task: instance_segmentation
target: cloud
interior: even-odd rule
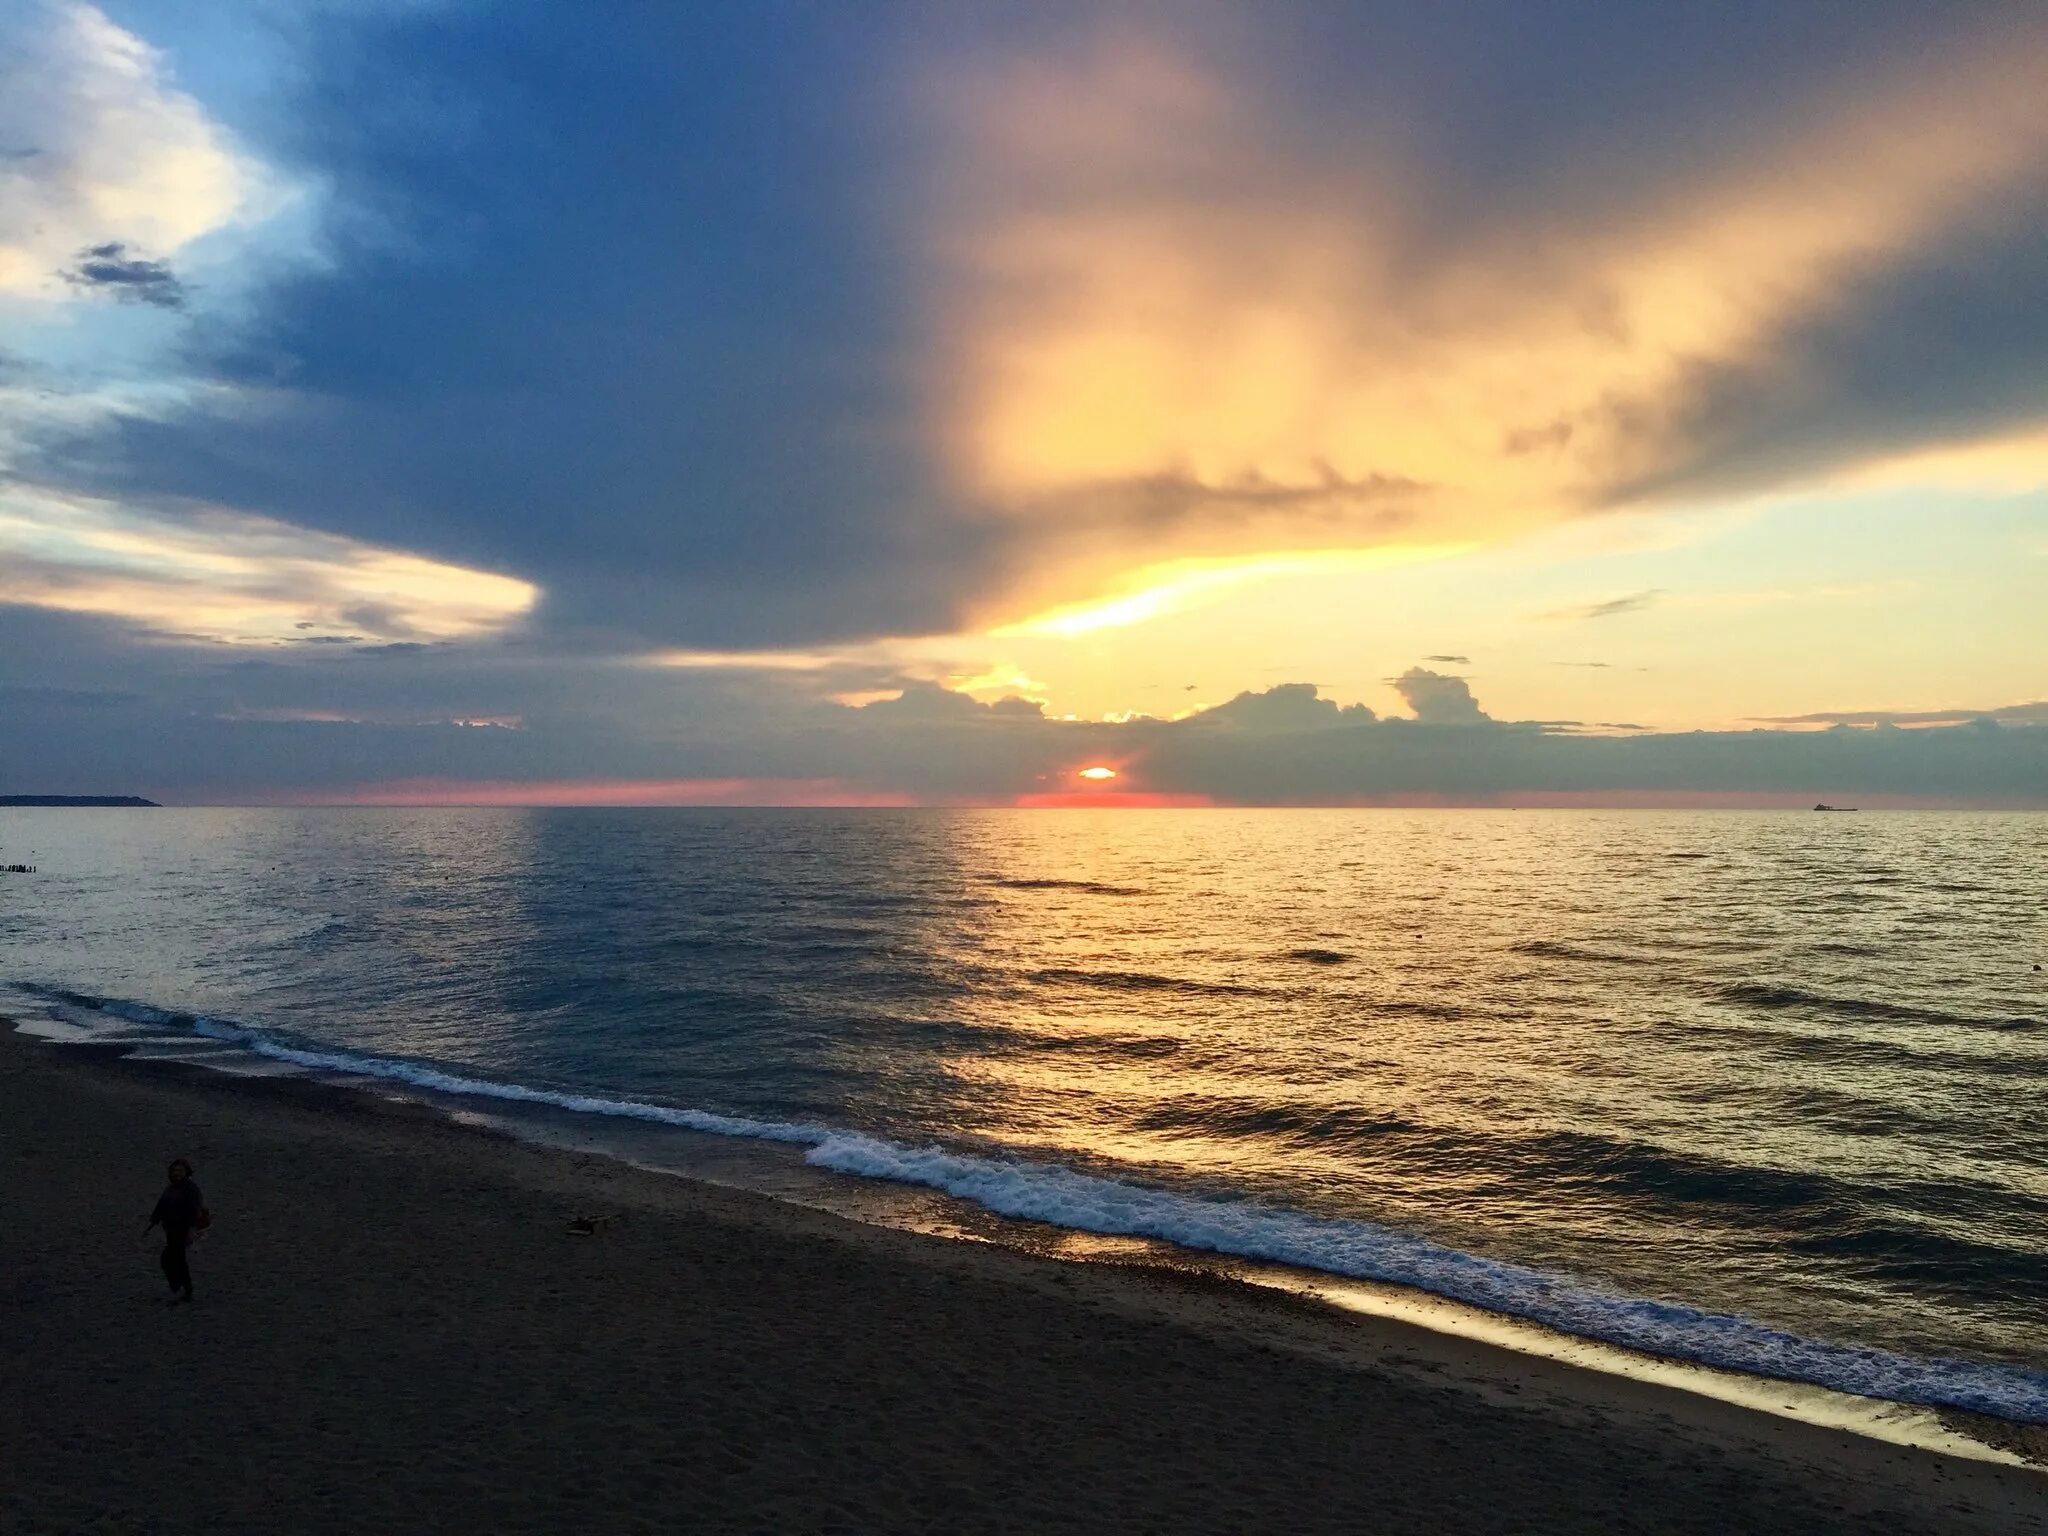
[[[1440,654],[1426,656],[1422,659],[1427,662],[1458,665],[1470,665],[1470,657],[1458,655]]]
[[[1473,725],[1490,723],[1490,717],[1480,709],[1466,681],[1462,678],[1415,666],[1389,682],[1406,703],[1418,722],[1435,725]]]
[[[61,270],[75,257],[106,269],[106,276],[82,278],[84,286],[131,283],[146,302],[162,304],[176,286],[150,282],[126,251],[132,246],[172,255],[219,229],[266,214],[279,191],[260,163],[242,151],[192,97],[173,86],[160,55],[93,5],[69,0],[21,0],[0,17],[0,188],[0,295],[62,302]]]
[[[1889,490],[1898,488],[1964,490],[2002,494],[2020,494],[2048,486],[2048,429],[2035,426],[1964,438],[1881,458],[1836,477],[1843,488]]]
[[[133,704],[141,697],[130,691],[96,688],[70,688],[42,685],[0,683],[0,704],[62,708],[104,709]]]
[[[1260,692],[1244,691],[1225,703],[1187,717],[1183,723],[1190,726],[1265,733],[1311,731],[1368,723],[1376,719],[1375,712],[1361,703],[1342,707],[1333,700],[1320,698],[1317,686],[1309,683],[1285,683]]]
[[[1753,717],[1764,723],[1783,725],[1820,725],[1853,727],[1914,726],[1949,726],[1987,721],[2027,726],[2048,725],[2048,700],[1982,709],[1955,709],[1912,711],[1825,711],[1798,715]]]
[[[228,327],[197,332],[178,361],[203,372],[214,391],[164,410],[99,412],[43,439],[29,469],[51,488],[155,505],[197,501],[473,569],[546,571],[548,626],[581,642],[739,649],[953,627],[989,541],[944,517],[904,410],[902,271],[884,264],[901,239],[878,225],[880,200],[902,184],[866,92],[889,29],[822,11],[777,29],[775,41],[671,7],[589,21],[541,4],[480,7],[332,6],[304,25],[277,26],[270,99],[237,119],[250,144],[318,190],[319,260],[275,263]],[[202,274],[147,231],[97,230],[63,250],[115,238],[174,260],[198,307]]]
[[[1126,627],[1202,606],[1245,587],[1284,578],[1371,571],[1463,553],[1461,546],[1418,546],[1313,551],[1239,558],[1197,559],[1144,564],[1128,569],[1103,584],[1102,595],[1086,602],[1060,605],[1001,624],[989,633],[997,639],[1025,636],[1074,637],[1100,630]]]
[[[1483,538],[1631,502],[1670,500],[1701,486],[1830,474],[1927,429],[1892,411],[1875,438],[1855,416],[1908,369],[1873,378],[1847,349],[1822,358],[1824,336],[1882,337],[1895,322],[1885,305],[2006,302],[2013,364],[1973,391],[1979,418],[2039,410],[2038,269],[1952,295],[1941,290],[1953,251],[1986,243],[2022,264],[2031,221],[2012,212],[2048,196],[2035,83],[2048,55],[2048,23],[1957,25],[1940,38],[1868,34],[1854,64],[1794,22],[1742,39],[1689,24],[1690,62],[1618,10],[1599,11],[1602,47],[1667,64],[1666,90],[1593,108],[1611,131],[1594,177],[1568,133],[1549,141],[1540,78],[1571,52],[1528,38],[1527,71],[1488,72],[1489,87],[1531,110],[1498,114],[1530,136],[1494,161],[1442,155],[1416,121],[1430,88],[1393,77],[1356,90],[1375,53],[1435,47],[1387,23],[1308,9],[1256,34],[1203,25],[1148,26],[1142,5],[1116,23],[1051,32],[1030,49],[979,55],[939,91],[943,154],[930,240],[941,278],[931,374],[939,432],[960,493],[1032,528],[1035,552],[1056,562],[1073,530],[1128,516],[1121,489],[1137,482],[1180,486],[1172,517],[1149,505],[1143,526],[1188,556],[1406,540]],[[1331,482],[1400,488],[1385,499],[1316,500]],[[1302,492],[1299,503],[1230,497],[1246,483]],[[1755,77],[1746,87],[1698,64],[1709,54]],[[1498,13],[1465,36],[1513,32],[1516,19]],[[1488,165],[1512,163],[1514,179],[1491,183]]]
[[[1429,637],[1388,581],[1356,584],[1385,650],[1339,671],[1269,581],[1337,603],[1343,573],[1470,549],[1543,526],[1795,485],[2048,485],[2048,261],[2036,236],[2048,197],[2048,130],[2037,105],[2048,20],[2019,10],[1871,11],[1846,51],[1835,18],[1589,3],[1566,29],[1510,0],[1480,0],[1462,17],[1307,0],[1257,16],[1152,3],[926,12],[814,6],[736,22],[687,7],[276,5],[270,0],[121,8],[23,0],[0,16],[0,636],[0,673],[22,685],[147,695],[108,709],[41,706],[43,767],[131,763],[183,783],[828,781],[938,798],[1054,793],[1070,753],[1150,754],[1160,793],[1256,799],[1721,785],[1823,748],[1728,734],[1628,757],[1529,723],[1491,728],[1447,653],[1406,679],[1407,720],[1363,720],[1313,691],[1247,696],[1188,720],[1095,725],[1033,716],[1034,674],[1108,691],[1137,624],[1194,635],[1205,603],[1262,611],[1267,655],[1144,655],[1151,686],[1089,705],[1185,709],[1253,677],[1334,677],[1363,690]],[[1990,794],[2001,769],[1943,737],[1868,759],[1920,783]],[[1555,617],[1823,598],[1789,575],[1775,592],[1635,592]],[[519,716],[520,732],[426,724]]]
[[[1660,602],[1665,595],[1661,589],[1649,589],[1616,598],[1583,605],[1575,605],[1542,612],[1531,616],[1539,621],[1569,621],[1588,620],[1612,617],[1644,610]]]
[[[80,288],[109,293],[119,299],[144,303],[165,309],[184,308],[186,291],[167,263],[134,256],[123,242],[107,242],[79,251],[75,265],[62,274],[65,280]]]
[[[903,721],[971,721],[1036,719],[1042,717],[1042,707],[1034,702],[1014,697],[986,703],[926,681],[906,686],[895,695],[862,705],[858,711],[863,719],[892,726]]]
[[[262,271],[307,259],[306,226],[292,217],[313,203],[307,183],[285,176],[237,142],[193,97],[175,87],[164,57],[92,5],[72,0],[24,0],[0,13],[0,360],[0,473],[30,479],[38,452],[114,429],[127,418],[162,418],[240,398],[238,388],[185,351],[196,342],[210,350],[224,342]]]
[[[538,599],[537,587],[515,578],[456,566],[217,508],[183,507],[164,512],[0,482],[0,602],[107,616],[140,630],[222,644],[321,648],[352,645],[361,640],[409,642],[471,638],[503,632],[523,620]]]
[[[813,795],[846,803],[1041,804],[1088,787],[1074,775],[1098,762],[1118,768],[1113,792],[1230,804],[1579,804],[2048,803],[2048,730],[1958,727],[1672,733],[1514,723],[1442,724],[1342,710],[1301,683],[1180,721],[1078,722],[1049,718],[1022,700],[988,705],[917,689],[898,707],[847,708],[808,697],[789,674],[627,670],[600,658],[552,658],[513,644],[431,647],[398,668],[364,666],[340,649],[284,647],[242,654],[166,641],[137,651],[112,621],[90,615],[0,606],[0,667],[8,732],[0,790],[135,792],[166,800],[386,799],[435,803],[474,797],[512,804],[723,797],[721,803],[781,803]],[[69,694],[91,690],[111,658],[120,658],[129,695],[87,705]]]
[[[128,188],[137,175],[107,145],[183,145],[193,193],[130,227],[45,219],[63,240],[30,265],[44,284],[77,250],[116,241],[172,265],[197,307],[218,285],[191,263],[263,208],[267,165],[290,165],[328,211],[322,258],[251,288],[244,322],[185,357],[213,387],[84,413],[36,462],[46,484],[95,494],[218,504],[472,568],[530,571],[549,588],[549,628],[691,649],[764,650],[1017,623],[1122,595],[1132,566],[1483,542],[1627,503],[1670,504],[1720,485],[1789,484],[2029,421],[2047,348],[2027,210],[2048,194],[2048,129],[2032,106],[2048,21],[1958,10],[1936,23],[1870,17],[1854,51],[1805,17],[1651,19],[1637,7],[1595,5],[1567,38],[1500,3],[1452,34],[1425,14],[1306,3],[1248,23],[1141,3],[923,24],[815,9],[777,24],[776,44],[669,7],[589,21],[547,6],[334,8],[296,38],[269,108],[224,131],[133,38],[70,51],[94,62],[59,115]],[[86,172],[36,173],[40,205],[83,208]],[[132,96],[163,121],[129,133],[108,113]],[[1882,352],[1914,315],[1915,368]],[[0,168],[86,163],[54,148]]]

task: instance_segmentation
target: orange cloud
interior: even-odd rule
[[[1918,449],[1861,466],[1840,478],[1847,487],[1885,490],[1905,488],[1959,489],[1997,494],[2019,494],[2048,487],[2048,425],[2020,431]]]
[[[1706,368],[1768,365],[1780,337],[1836,305],[1860,277],[1910,258],[2038,171],[2048,132],[2039,83],[2048,64],[2048,33],[2009,27],[1996,43],[1918,59],[1907,77],[1846,80],[1839,94],[1793,110],[1705,168],[1588,206],[1505,213],[1435,266],[1415,263],[1426,190],[1389,149],[1338,133],[1305,148],[1252,77],[1136,29],[1099,31],[1084,44],[968,71],[939,100],[950,157],[940,177],[929,242],[940,277],[929,376],[935,435],[955,487],[983,515],[1029,523],[1037,566],[998,609],[1079,603],[1142,548],[1150,561],[1268,556],[1284,551],[1455,544],[1498,537],[1603,505],[1621,487],[1682,461],[1691,388]]]

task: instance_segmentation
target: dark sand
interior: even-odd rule
[[[0,1526],[7,1532],[1144,1531],[2018,1531],[2048,1528],[2048,1476],[1893,1447],[1278,1296],[905,1234],[469,1130],[421,1109],[301,1083],[241,1080],[36,1043],[0,1027]],[[169,1154],[192,1155],[218,1225],[195,1252],[198,1304],[167,1308],[143,1221]],[[590,1210],[621,1217],[598,1238],[568,1236],[566,1218]]]

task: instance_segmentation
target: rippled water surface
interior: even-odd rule
[[[2027,815],[1289,811],[1123,812],[376,811],[0,811],[0,862],[35,862],[40,873],[0,877],[0,979],[178,1012],[259,1030],[263,1041],[436,1067],[486,1081],[800,1128],[833,1168],[932,1183],[1018,1213],[1403,1279],[1623,1341],[1825,1380],[1832,1365],[1783,1365],[1813,1342],[2022,1366],[1995,1383],[2047,1408],[2048,1282],[2048,820]]]

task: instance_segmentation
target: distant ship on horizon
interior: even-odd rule
[[[1812,809],[1817,812],[1854,812],[1860,808],[1854,807],[1847,807],[1830,805],[1825,803],[1817,803]]]

